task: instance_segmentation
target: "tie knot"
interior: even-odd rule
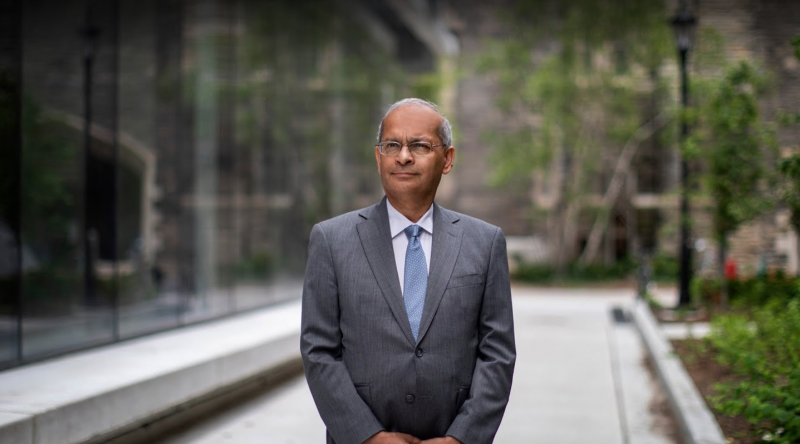
[[[421,228],[419,225],[413,224],[405,228],[404,231],[408,239],[419,236]]]

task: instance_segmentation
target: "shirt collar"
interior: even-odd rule
[[[391,237],[393,238],[403,231],[410,225],[414,224],[402,214],[392,206],[388,199],[386,200],[390,227]],[[431,206],[416,224],[430,234],[433,235],[433,204]]]

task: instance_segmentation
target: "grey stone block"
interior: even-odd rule
[[[715,418],[680,361],[669,342],[659,327],[646,302],[638,301],[632,306],[633,319],[644,341],[657,373],[665,388],[677,421],[681,429],[683,438],[686,444],[726,444],[727,442]]]
[[[178,407],[226,387],[232,386],[299,359],[300,302],[298,301],[209,323],[188,327],[30,365],[0,373],[0,442],[27,444],[67,444],[88,443],[111,438],[164,415]]]

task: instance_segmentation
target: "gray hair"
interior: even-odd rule
[[[434,110],[441,118],[441,121],[437,129],[437,134],[445,148],[452,146],[453,139],[452,134],[452,129],[449,121],[443,114],[435,103],[417,98],[405,98],[394,103],[389,107],[379,125],[377,135],[377,142],[381,142],[382,135],[383,123],[387,116],[393,111],[401,107],[411,105],[427,107]]]

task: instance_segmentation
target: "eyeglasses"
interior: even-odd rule
[[[436,147],[441,147],[445,145],[432,145],[431,143],[422,141],[411,142],[404,145],[402,143],[394,141],[387,141],[376,144],[380,149],[381,155],[394,156],[398,155],[402,150],[403,146],[408,146],[409,152],[415,156],[423,156],[428,154]]]

